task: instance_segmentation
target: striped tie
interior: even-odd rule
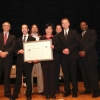
[[[23,41],[24,42],[26,42],[26,36],[24,36]]]

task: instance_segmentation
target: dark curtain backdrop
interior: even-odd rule
[[[81,21],[85,21],[88,23],[89,27],[90,28],[95,29],[97,32],[98,39],[96,45],[97,52],[99,57],[98,61],[98,68],[100,71],[100,0],[0,0],[0,26],[2,26],[2,24],[4,21],[8,21],[10,22],[12,27],[11,28],[11,33],[15,35],[17,37],[21,36],[21,25],[25,23],[28,24],[28,25],[30,29],[31,25],[35,23],[36,24],[39,26],[40,34],[43,35],[44,33],[44,25],[49,22],[54,24],[55,25],[60,24],[61,19],[65,17],[67,17],[70,21],[71,25],[70,27],[77,30],[79,32],[80,30],[79,25]],[[0,31],[2,31],[2,27],[0,27]]]

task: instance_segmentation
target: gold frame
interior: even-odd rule
[[[49,52],[50,50],[49,54],[50,52],[50,57],[46,56],[48,57],[46,59],[42,58],[42,59],[37,58],[39,59],[35,59],[33,58],[34,59],[32,60],[32,59],[32,57],[29,61],[26,56],[26,52],[29,52],[27,51],[25,46],[28,45],[30,45],[31,43],[31,45],[36,43],[37,44],[42,44],[43,45],[44,44],[45,46],[47,41],[50,45],[51,47],[52,43],[52,40],[51,39],[49,40],[45,40],[35,41],[23,42],[24,56],[24,62],[32,61],[35,60],[41,61],[52,60],[53,60],[53,52],[51,48],[50,48]],[[43,51],[42,49],[41,53]],[[45,51],[46,51],[46,50],[45,49]],[[47,52],[48,52],[48,51],[47,50]],[[44,54],[44,53],[43,52],[43,54]]]

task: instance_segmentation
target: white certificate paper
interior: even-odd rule
[[[48,60],[53,60],[53,56],[51,47],[52,43],[52,41],[50,40],[41,40],[39,41],[33,41],[25,42],[23,43],[24,53],[24,60],[25,62],[30,61],[37,60],[41,61]]]

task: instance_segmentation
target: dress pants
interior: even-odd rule
[[[10,71],[12,67],[12,59],[7,60],[6,58],[0,58],[0,80],[1,78],[2,72],[4,69],[4,92],[5,96],[8,95],[12,94],[11,93],[10,82]],[[9,62],[9,60],[10,60],[10,61]]]
[[[59,53],[57,53],[57,61],[56,74],[56,91],[59,91],[59,80],[60,68],[60,62]]]
[[[92,88],[92,92],[95,94],[99,94],[99,81],[97,67],[97,60],[79,60],[79,64],[81,71],[83,79],[84,84],[84,88],[85,87],[87,91],[91,91]]]
[[[77,93],[78,89],[78,85],[77,76],[77,59],[75,59],[65,58],[65,59],[61,61],[62,71],[63,69],[64,81],[64,86],[66,94],[68,92],[70,92],[70,80],[71,78],[72,86],[72,91],[73,93]]]
[[[22,78],[23,71],[24,69],[26,79],[26,83],[27,87],[26,94],[27,97],[30,97],[32,92],[32,87],[31,76],[33,65],[33,63],[24,63],[21,65],[16,65],[16,80],[14,90],[13,96],[16,97],[17,97],[20,91],[21,80]]]
[[[56,61],[42,61],[41,64],[43,72],[44,84],[44,94],[47,95],[54,95],[55,93],[55,82],[56,68]]]
[[[38,93],[44,92],[43,91],[43,75],[42,71],[41,64],[40,62],[36,63],[35,62],[32,72],[32,91],[33,89],[33,85],[34,79],[33,81],[34,73],[36,73],[37,77],[37,83]]]

